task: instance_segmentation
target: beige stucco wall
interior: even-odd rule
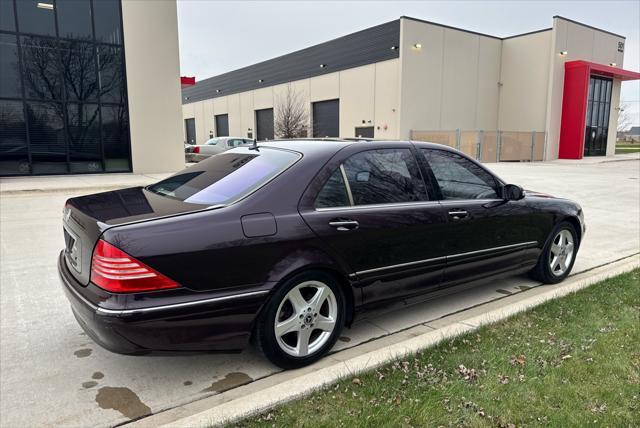
[[[311,106],[313,102],[334,99],[340,99],[340,137],[355,137],[355,127],[364,126],[376,126],[375,138],[398,138],[397,114],[398,106],[398,60],[395,59],[301,80],[290,83],[303,101],[309,114],[309,129],[311,129]],[[210,132],[215,135],[214,115],[229,114],[229,133],[233,136],[247,136],[250,128],[255,137],[255,110],[275,107],[287,91],[287,84],[282,84],[182,105],[182,119],[195,118],[197,143],[202,144],[209,138]],[[184,139],[184,120],[183,122],[183,141]]]
[[[411,130],[455,130],[496,129],[498,121],[498,102],[499,98],[498,85],[500,73],[501,40],[471,33],[407,19],[401,19],[400,67],[402,79],[400,85],[400,138],[409,138]],[[419,50],[413,46],[417,43],[423,45]]]
[[[122,0],[122,12],[126,67],[133,171],[139,173],[170,172],[184,168],[183,130],[180,108],[181,102],[177,13],[175,0],[152,2],[145,0]]]
[[[498,127],[502,130],[511,131],[531,131],[544,132],[546,123],[546,113],[549,78],[549,71],[552,30],[508,39],[502,41],[501,80]]]
[[[547,111],[546,118],[547,139],[546,154],[546,159],[556,159],[558,155],[564,81],[564,62],[575,60],[583,60],[608,65],[615,62],[620,68],[623,63],[623,53],[618,52],[618,42],[624,39],[607,33],[589,28],[560,18],[554,18],[551,44]],[[620,85],[618,81],[613,87],[612,96],[612,105],[615,109],[620,95]],[[613,110],[610,116],[609,128],[615,130],[618,116],[617,110]],[[615,144],[615,133],[610,132],[608,140],[608,152]],[[561,51],[566,51],[568,55],[560,56]],[[615,105],[613,100],[617,100]]]

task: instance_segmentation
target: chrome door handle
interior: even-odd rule
[[[346,231],[358,229],[359,225],[358,221],[352,220],[333,220],[329,222],[330,226],[335,228],[339,231]]]
[[[458,220],[469,217],[468,216],[468,212],[464,210],[453,210],[448,212],[449,216],[453,218],[453,220]]]

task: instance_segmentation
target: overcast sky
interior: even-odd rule
[[[551,27],[553,15],[559,15],[626,36],[624,68],[636,71],[640,70],[640,0],[616,1],[374,1],[252,1],[178,0],[181,75],[194,76],[200,80],[304,48],[375,25],[393,20],[404,15],[502,37]],[[640,125],[640,82],[623,82],[621,99],[629,107],[634,125]]]

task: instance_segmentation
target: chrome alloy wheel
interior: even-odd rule
[[[572,233],[566,229],[562,229],[558,233],[554,238],[551,245],[549,253],[549,265],[552,273],[556,276],[560,276],[564,274],[570,266],[574,256],[574,239]]]
[[[276,339],[279,346],[285,353],[295,357],[304,357],[314,353],[323,347],[329,340],[336,326],[336,321],[338,317],[338,307],[336,297],[329,286],[319,281],[305,281],[290,290],[280,304],[276,313],[274,328]]]

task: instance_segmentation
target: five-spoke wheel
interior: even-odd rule
[[[557,283],[561,281],[568,276],[573,266],[579,243],[578,237],[574,227],[570,222],[563,221],[557,225],[551,233],[536,266],[530,273],[533,278],[542,282],[550,284]]]
[[[284,368],[293,368],[309,364],[324,355],[335,343],[344,323],[345,304],[342,289],[332,276],[320,271],[310,271],[296,275],[278,288],[263,311],[256,328],[256,341],[263,352],[272,362]]]
[[[559,276],[565,273],[573,260],[574,252],[574,239],[572,233],[567,229],[562,229],[557,233],[552,242],[549,253],[549,265],[551,270],[555,275]]]

